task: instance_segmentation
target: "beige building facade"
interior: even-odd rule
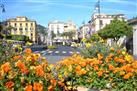
[[[10,26],[14,28],[11,30],[11,34],[14,35],[23,35],[28,36],[31,41],[35,43],[36,41],[36,21],[32,20],[30,20],[26,17],[22,16],[19,16],[13,19],[8,19],[7,22],[7,26]]]
[[[103,28],[108,24],[110,24],[113,19],[116,18],[120,20],[124,19],[125,21],[125,18],[123,14],[115,14],[109,15],[111,14],[105,14],[101,13],[100,15],[97,13],[96,13],[91,16],[91,20],[90,25],[91,23],[90,27],[91,25],[93,31],[94,30],[96,32],[101,29]]]

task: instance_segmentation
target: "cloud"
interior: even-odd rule
[[[49,2],[46,4],[51,5],[62,6],[75,8],[84,8],[91,9],[91,6],[83,5],[77,4],[73,4],[61,3]]]
[[[137,5],[136,2],[137,1],[133,1],[129,0],[128,1],[124,0],[102,0],[102,2],[105,2],[116,3],[128,5]]]

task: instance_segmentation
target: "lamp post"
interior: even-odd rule
[[[99,22],[99,31],[101,29],[100,20],[101,16],[100,18],[100,0],[98,0],[95,7],[95,10],[97,10]]]
[[[2,13],[6,12],[5,11],[5,9],[4,4],[0,4],[0,8],[2,8]]]

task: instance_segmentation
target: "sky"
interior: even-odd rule
[[[54,20],[58,20],[60,21],[67,22],[68,20],[72,20],[78,26],[82,25],[83,22],[87,23],[90,20],[94,10],[95,10],[95,5],[97,1],[98,0],[1,0],[1,4],[2,2],[5,6],[6,12],[4,13],[0,12],[0,17],[3,21],[4,20],[11,18],[15,18],[17,16],[25,16],[29,18],[29,19],[33,19],[37,21],[37,23],[47,27],[48,23]],[[137,16],[137,0],[100,0],[101,2],[101,13],[112,14],[125,14],[125,17],[129,19],[135,16]]]

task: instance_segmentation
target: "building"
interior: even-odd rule
[[[64,32],[70,32],[74,33],[74,36],[72,38],[73,40],[77,40],[78,38],[78,34],[77,27],[73,21],[69,20],[68,22],[64,24]],[[69,37],[68,38],[69,40]]]
[[[136,19],[132,19],[128,20],[128,24],[132,26],[133,28],[133,54],[136,59],[137,59],[137,17]]]
[[[90,25],[89,24],[85,24],[83,25],[79,28],[80,32],[80,36],[79,37],[83,39],[84,38],[86,38],[90,37],[91,33],[92,33],[90,27]]]
[[[56,21],[49,22],[48,27],[48,31],[52,32],[50,31],[52,31],[56,34],[65,32],[64,31],[64,22],[62,22],[55,20]]]
[[[65,32],[71,32],[71,31],[75,32],[75,34],[73,38],[73,39],[77,39],[77,28],[75,24],[71,21],[69,21],[65,23],[66,22],[60,22],[62,21],[54,20],[56,21],[49,22],[48,27],[48,41],[47,39],[48,45],[50,43],[51,45],[51,42],[61,42],[61,43],[66,40],[69,40],[69,38],[65,38],[61,35]],[[53,35],[52,37],[53,32],[55,35],[55,36],[52,40]]]
[[[14,35],[23,35],[28,36],[31,41],[35,43],[36,43],[36,21],[32,20],[30,20],[26,17],[22,16],[19,16],[13,19],[8,19],[7,22],[7,26],[10,26],[14,28],[14,29],[11,30],[11,34]]]
[[[106,14],[100,14],[100,15],[97,13],[96,13],[92,15],[91,18],[90,25],[95,32],[96,32],[104,27],[108,24],[110,24],[113,19],[116,18],[121,20],[126,18],[124,16],[123,14],[112,14],[114,15]]]

